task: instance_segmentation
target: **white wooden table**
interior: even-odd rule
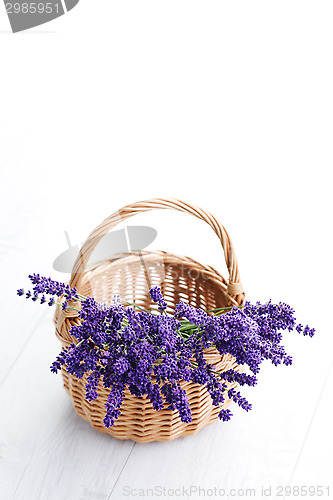
[[[1,384],[0,388],[1,408],[0,419],[1,499],[6,500],[89,500],[102,500],[126,498],[182,497],[199,498],[216,493],[217,497],[258,498],[263,497],[262,488],[274,498],[283,498],[285,492],[282,488],[290,486],[322,486],[326,495],[326,487],[331,486],[333,466],[332,452],[331,399],[333,384],[331,341],[329,335],[323,331],[311,340],[297,337],[294,333],[286,342],[287,348],[294,356],[293,367],[263,367],[257,387],[245,391],[254,408],[248,415],[236,407],[233,419],[227,423],[218,422],[202,430],[198,434],[166,443],[137,444],[130,441],[120,441],[93,429],[75,413],[71,401],[63,389],[61,377],[50,373],[49,367],[60,349],[52,324],[53,309],[40,306],[15,295],[16,289],[22,287],[26,274],[39,270],[51,273],[48,253],[41,252],[42,236],[34,228],[34,224],[40,224],[36,208],[28,204],[27,211],[35,214],[35,219],[24,217],[23,211],[15,216],[18,226],[15,233],[9,231],[2,237],[1,270]],[[326,319],[318,317],[319,326],[323,329]],[[45,235],[51,235],[52,229],[45,226]],[[297,354],[301,345],[301,355]]]

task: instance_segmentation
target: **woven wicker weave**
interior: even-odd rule
[[[94,296],[98,301],[110,303],[115,294],[119,294],[121,298],[150,310],[156,306],[151,303],[149,290],[153,285],[161,286],[162,292],[168,303],[168,311],[172,312],[180,299],[194,306],[209,309],[231,305],[242,305],[246,298],[239,280],[237,263],[231,241],[224,227],[218,223],[212,215],[196,207],[177,200],[154,199],[149,201],[136,203],[125,207],[108,218],[93,231],[82,248],[73,268],[70,285],[77,287],[79,292],[85,295]],[[174,209],[189,213],[207,222],[219,237],[223,248],[229,274],[228,282],[212,267],[204,266],[190,258],[170,254],[161,251],[136,253],[101,262],[87,269],[87,263],[93,250],[102,237],[120,222],[138,213],[154,209]],[[182,423],[177,412],[166,409],[156,412],[147,397],[139,398],[132,395],[126,390],[120,416],[112,428],[105,428],[103,421],[108,393],[100,383],[98,391],[98,399],[89,403],[85,398],[86,375],[80,380],[63,370],[64,386],[71,397],[76,411],[96,429],[110,434],[120,439],[131,439],[139,442],[166,441],[185,435],[194,433],[217,419],[220,408],[213,406],[207,390],[201,385],[181,381],[181,386],[186,390],[192,414],[192,423]],[[70,334],[71,327],[79,321],[72,309],[63,310],[58,305],[55,316],[56,334],[64,348],[76,341]],[[205,358],[220,372],[231,368],[241,370],[231,355],[221,356],[215,348],[209,348],[205,353]],[[228,399],[222,407],[226,408],[230,403]]]

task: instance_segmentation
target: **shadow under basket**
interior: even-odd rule
[[[168,305],[167,312],[172,313],[180,300],[202,309],[207,310],[244,303],[244,293],[233,296],[228,292],[228,282],[212,267],[204,266],[190,258],[175,255],[160,251],[135,253],[99,263],[80,274],[79,292],[86,296],[92,296],[98,301],[110,304],[115,295],[120,295],[121,299],[149,310],[157,309],[157,305],[152,303],[148,290],[155,285],[160,286]],[[147,396],[140,398],[132,396],[127,388],[120,410],[121,414],[112,427],[106,428],[103,422],[106,412],[105,405],[109,393],[100,382],[98,389],[98,398],[90,403],[85,398],[85,389],[88,373],[81,380],[67,373],[63,367],[62,372],[65,388],[72,400],[77,413],[99,431],[107,433],[119,439],[130,439],[138,442],[169,441],[179,437],[192,434],[217,420],[221,408],[227,408],[231,402],[228,398],[221,407],[214,406],[208,392],[204,386],[190,382],[180,381],[181,386],[186,390],[192,414],[192,422],[188,423],[181,422],[178,412],[166,409],[155,411]],[[77,340],[69,334],[71,327],[80,321],[70,310],[63,311],[61,306],[57,306],[55,315],[56,333],[64,348]],[[205,358],[220,373],[231,368],[242,372],[242,367],[237,364],[234,357],[228,354],[221,356],[215,348],[211,347],[205,351]],[[228,387],[236,387],[237,383],[227,383]]]

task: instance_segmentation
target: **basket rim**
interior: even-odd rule
[[[245,302],[245,293],[242,298],[241,303],[237,302],[233,296],[229,292],[229,283],[223,276],[223,275],[212,266],[207,264],[203,264],[191,257],[174,253],[161,250],[147,250],[143,251],[136,251],[126,254],[123,253],[109,259],[104,259],[91,264],[84,271],[82,279],[83,285],[87,279],[87,275],[92,274],[96,271],[104,266],[111,266],[124,265],[128,263],[134,263],[139,259],[144,261],[152,259],[162,258],[164,264],[172,264],[179,265],[180,262],[188,266],[191,265],[198,269],[216,284],[221,286],[226,297],[230,302],[232,304],[236,306],[241,305]]]

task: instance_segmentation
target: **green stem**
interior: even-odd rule
[[[126,300],[121,298],[120,301],[126,303],[126,304],[139,309],[145,312],[150,312],[144,308],[143,307],[138,305],[134,303],[131,303],[127,301]]]
[[[206,312],[212,312],[225,310],[229,310],[237,306],[226,306],[228,307],[218,308],[207,310],[204,311]]]
[[[80,310],[76,308],[69,306],[68,305],[66,309],[71,309],[76,311],[79,312]],[[55,302],[56,305],[62,306],[63,303],[61,303]]]

